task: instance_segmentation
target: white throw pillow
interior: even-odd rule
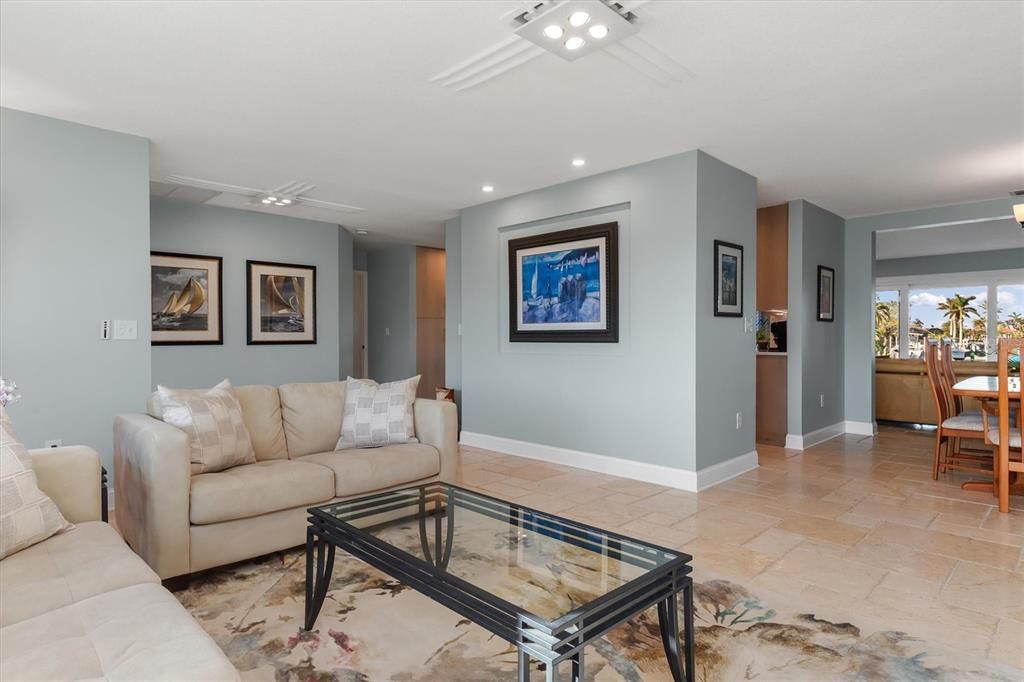
[[[391,444],[416,442],[413,410],[420,375],[409,379],[381,384],[368,380],[347,378],[341,432],[335,450],[376,447]]]
[[[211,389],[204,391],[172,389],[162,386],[157,389],[163,421],[185,431],[189,436],[190,455],[193,473],[204,473],[215,472],[239,465],[255,463],[255,455],[250,436],[244,422],[240,405],[228,380],[224,380]]]
[[[38,481],[32,465],[31,455],[19,440],[4,408],[0,406],[0,560],[8,556],[48,538],[57,532],[74,527],[63,516],[53,500],[38,487]]]

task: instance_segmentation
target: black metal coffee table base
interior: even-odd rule
[[[536,621],[518,611],[515,607],[445,572],[451,549],[451,510],[419,515],[420,535],[426,563],[371,535],[337,522],[315,509],[310,510],[306,554],[305,629],[313,628],[326,596],[332,575],[336,547],[340,548],[465,617],[518,648],[518,681],[529,682],[531,659],[544,662],[547,682],[558,682],[560,663],[570,663],[572,682],[582,681],[584,666],[584,647],[616,626],[652,607],[657,606],[661,638],[673,679],[677,682],[694,682],[694,645],[692,568],[685,561],[667,565],[627,584],[627,588],[604,596],[562,618],[554,624]],[[677,595],[683,592],[684,642],[680,651]],[[433,554],[429,551],[427,525],[433,525],[436,544]],[[510,515],[508,519],[513,526],[520,520]]]

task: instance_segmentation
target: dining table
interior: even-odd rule
[[[972,376],[959,381],[952,386],[952,393],[959,396],[976,398],[983,401],[989,400],[996,401],[999,396],[997,376]],[[961,485],[962,489],[971,491],[994,492],[995,486],[994,479],[989,481],[967,481]],[[1008,396],[1011,402],[1021,402],[1021,377],[1009,377]],[[1018,480],[1020,477],[1013,473],[1010,480],[1010,495],[1024,495],[1024,480]]]

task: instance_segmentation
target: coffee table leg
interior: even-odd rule
[[[684,598],[684,622],[685,632],[684,637],[686,678],[687,682],[695,682],[695,640],[694,617],[694,597],[693,582],[691,577],[687,577],[684,582],[683,594]]]
[[[571,659],[571,682],[583,682],[584,666],[584,655],[582,647]]]
[[[674,593],[658,604],[658,613],[661,636],[670,669],[674,682],[682,682],[683,678],[680,664],[679,633],[676,595]]]
[[[546,666],[546,682],[559,682],[558,664],[556,663],[548,663]]]
[[[327,542],[323,538],[317,536],[310,527],[307,531],[306,563],[305,630],[312,630],[322,606],[328,590],[333,570],[335,546]],[[314,574],[313,562],[314,544],[316,551],[316,565]]]
[[[518,651],[518,661],[517,682],[529,682],[530,674],[529,655],[524,650],[520,649]]]

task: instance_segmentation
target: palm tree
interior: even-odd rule
[[[974,296],[964,296],[954,292],[953,297],[949,297],[943,302],[938,304],[938,309],[944,311],[944,315],[949,322],[950,336],[957,341],[957,345],[962,346],[964,335],[965,321],[971,318],[980,316],[978,310],[970,304],[978,297]]]
[[[881,302],[876,295],[875,304],[875,334],[876,356],[886,356],[891,354],[892,349],[898,342],[898,317],[897,313],[898,303],[894,301]]]

